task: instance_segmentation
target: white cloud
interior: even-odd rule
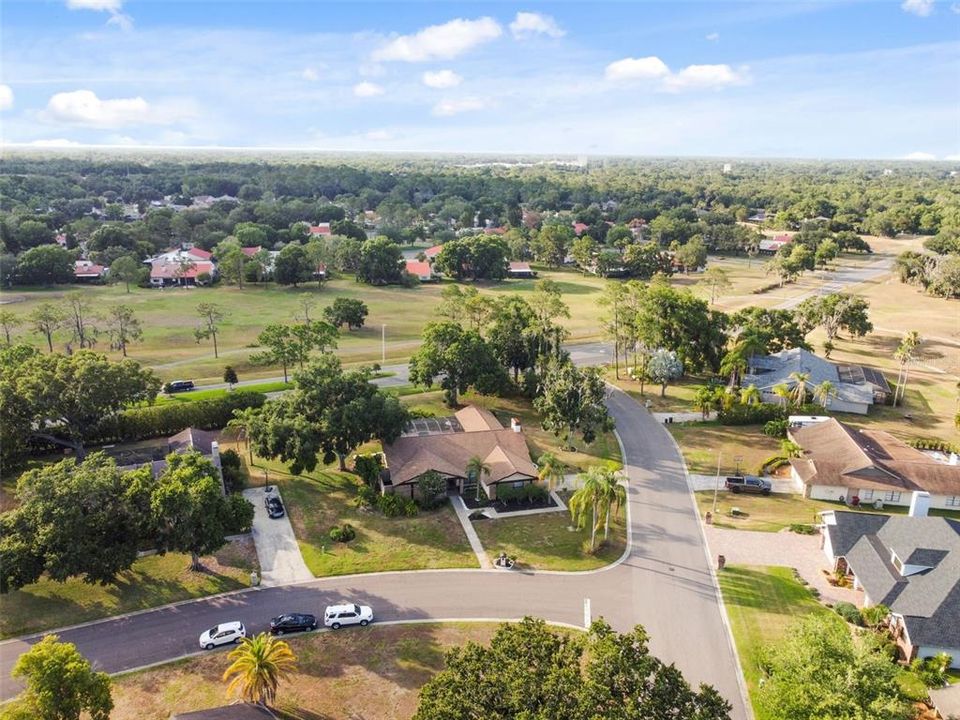
[[[720,40],[720,34],[717,32],[712,32],[705,36],[705,40],[713,42]]]
[[[126,31],[132,29],[133,21],[131,17],[121,12],[124,0],[67,0],[66,4],[69,9],[74,10],[81,10],[104,11],[109,13],[110,17],[107,21],[107,25],[115,25]]]
[[[660,79],[670,74],[668,66],[659,58],[655,56],[640,58],[626,58],[610,63],[605,70],[605,76],[608,80],[617,81],[639,80]]]
[[[35,147],[56,148],[79,147],[83,144],[63,138],[54,138],[52,139],[41,139],[32,141],[26,144]]]
[[[526,39],[539,34],[543,34],[553,38],[558,38],[564,36],[565,32],[557,23],[553,17],[539,13],[525,12],[517,12],[515,19],[508,25],[514,38],[519,40]]]
[[[439,102],[434,106],[432,111],[435,116],[451,116],[465,112],[480,110],[486,107],[486,103],[482,99],[469,97],[458,99],[446,99]]]
[[[356,97],[365,98],[378,96],[384,94],[384,90],[382,86],[369,82],[364,81],[353,86],[353,93]]]
[[[196,114],[188,101],[168,102],[153,106],[141,97],[110,99],[100,99],[92,90],[77,90],[70,92],[57,93],[50,98],[42,115],[44,119],[55,122],[89,127],[114,128],[138,124],[166,125]]]
[[[458,18],[443,24],[426,27],[415,34],[395,37],[382,47],[374,51],[372,56],[374,61],[389,61],[422,62],[438,59],[447,60],[454,58],[482,44],[498,38],[502,33],[502,29],[496,21],[489,17],[483,17],[475,20]]]
[[[933,161],[937,159],[936,156],[930,153],[917,151],[906,155],[901,158],[905,160],[926,161]]]
[[[428,71],[423,73],[422,78],[422,82],[429,87],[441,89],[454,87],[458,85],[462,82],[462,77],[453,71],[448,69],[437,71]]]
[[[301,76],[304,80],[312,82],[319,80],[319,74],[314,68],[308,67],[303,69]]]
[[[945,162],[946,161],[960,161],[960,153],[956,153],[958,154],[951,154],[944,157]]]
[[[393,139],[393,135],[389,131],[381,129],[382,130],[376,130],[368,131],[364,136],[367,140],[376,141],[385,141]]]
[[[725,64],[716,65],[691,65],[665,78],[664,86],[667,90],[676,91],[691,89],[717,89],[731,85],[744,84],[747,80],[747,68],[736,70]]]
[[[926,17],[932,14],[934,7],[934,0],[903,0],[900,7],[906,12],[914,14],[922,17]]]
[[[9,109],[13,106],[14,100],[14,96],[12,90],[9,85],[4,84],[0,84],[0,111]]]

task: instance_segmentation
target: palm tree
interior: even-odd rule
[[[239,646],[230,652],[228,658],[233,661],[224,673],[223,680],[232,679],[227,688],[228,696],[238,691],[240,696],[244,701],[264,705],[270,705],[274,702],[280,682],[286,679],[296,668],[296,657],[286,642],[276,639],[267,633],[261,633],[251,638],[245,638]]]
[[[466,472],[467,478],[471,478],[475,479],[477,483],[476,494],[476,500],[480,501],[480,496],[481,478],[483,475],[490,476],[491,472],[490,466],[486,464],[481,457],[475,455],[469,459],[466,468]]]
[[[627,502],[627,491],[625,486],[619,482],[617,475],[611,470],[603,470],[600,477],[600,494],[599,503],[604,521],[604,542],[608,541],[611,515],[618,517],[622,508]]]
[[[789,405],[791,397],[791,391],[788,385],[781,383],[774,386],[772,389],[773,394],[777,396],[781,400],[784,407]]]
[[[803,405],[806,398],[807,391],[806,387],[810,377],[810,373],[797,371],[790,374],[789,379],[795,383],[792,393],[792,397],[793,403],[797,406]]]
[[[716,395],[712,386],[707,385],[699,387],[694,395],[693,400],[693,404],[695,408],[701,411],[703,419],[707,418],[710,411],[714,406]]]
[[[785,457],[792,458],[796,458],[801,456],[803,452],[801,446],[789,439],[783,439],[781,442],[781,452]]]
[[[826,409],[830,399],[831,398],[837,396],[837,391],[833,383],[827,379],[816,385],[813,391],[813,395],[816,402]]]
[[[237,431],[238,440],[243,437],[248,454],[248,465],[252,470],[253,464],[253,455],[250,440],[250,430],[258,411],[256,408],[246,408],[242,410],[234,410],[234,417],[226,424],[226,429]]]
[[[910,331],[905,335],[894,354],[895,359],[899,361],[899,367],[897,384],[893,401],[893,406],[897,406],[898,396],[900,401],[904,400],[905,389],[908,377],[909,369],[909,363],[916,359],[915,353],[922,341],[917,331]]]
[[[761,403],[761,394],[759,390],[755,385],[751,384],[741,390],[740,401],[742,405],[753,405]]]
[[[592,514],[590,549],[592,553],[595,547],[595,537],[598,520],[598,511],[599,501],[603,492],[600,476],[602,470],[594,467],[589,469],[586,473],[581,473],[578,477],[581,483],[579,489],[572,495],[568,504],[572,519],[577,528],[582,529],[588,512]]]
[[[565,467],[564,463],[553,453],[548,451],[541,454],[538,460],[538,477],[540,481],[544,482],[549,490],[554,490],[555,484],[563,480]]]

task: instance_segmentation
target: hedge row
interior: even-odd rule
[[[908,445],[921,450],[930,450],[945,453],[960,453],[960,447],[949,442],[937,439],[925,439],[921,438],[908,441]]]
[[[727,409],[721,409],[718,414],[718,419],[721,424],[734,426],[760,424],[775,420],[781,420],[786,419],[787,413],[782,406],[770,403],[764,403],[756,405],[748,405],[736,404]]]
[[[189,427],[207,430],[223,429],[233,417],[234,411],[263,405],[267,398],[261,392],[237,391],[216,399],[133,408],[105,419],[90,431],[85,440],[89,444],[123,443],[173,435]]]

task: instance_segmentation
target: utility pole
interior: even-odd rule
[[[385,362],[385,331],[386,325],[382,323],[381,351],[381,367]]]
[[[719,452],[718,453],[717,470],[715,482],[715,488],[713,500],[713,504],[712,513],[716,517],[718,496],[719,484],[720,472],[721,456]]]

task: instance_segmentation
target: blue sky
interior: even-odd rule
[[[3,0],[0,12],[0,138],[6,144],[305,148],[327,150],[856,158],[960,159],[960,3],[934,0],[891,0],[887,2],[616,2],[612,3],[292,2],[201,2],[169,0]]]

